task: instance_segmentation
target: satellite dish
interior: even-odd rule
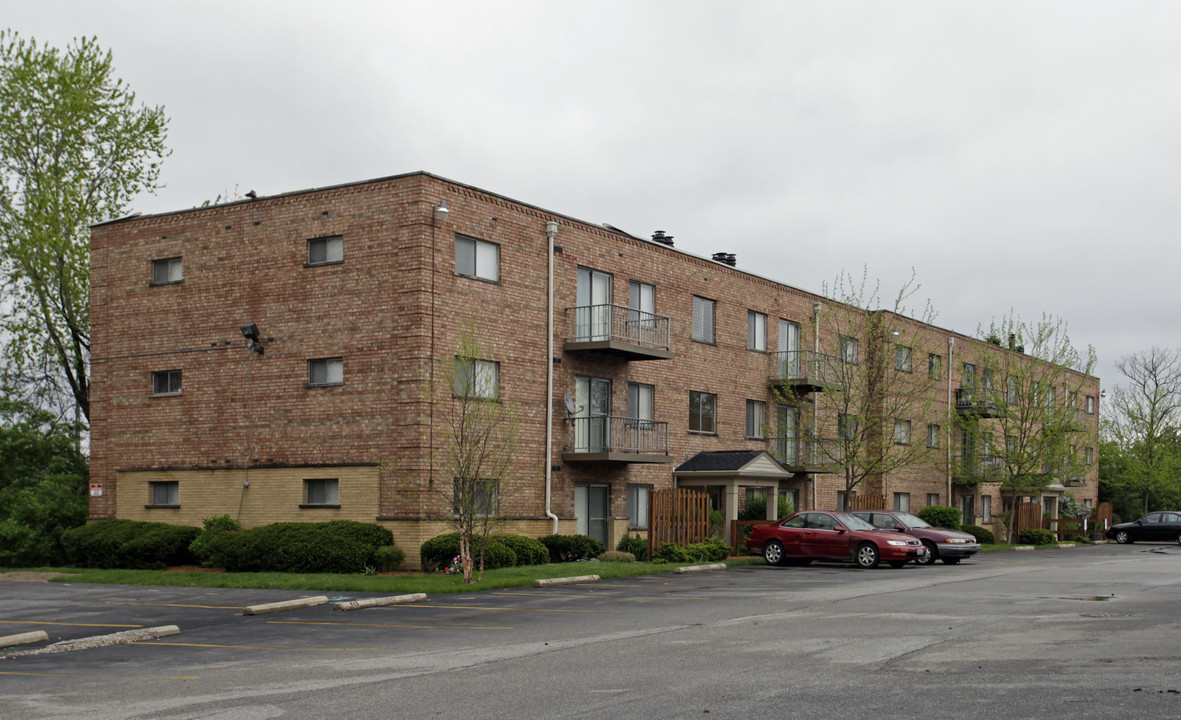
[[[568,414],[572,415],[576,414],[579,410],[576,405],[574,399],[568,394],[564,394],[564,400],[565,404]]]

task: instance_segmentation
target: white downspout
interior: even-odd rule
[[[553,379],[554,291],[554,239],[558,230],[558,223],[554,221],[547,221],[545,231],[548,242],[547,322],[547,332],[545,346],[546,355],[545,359],[547,383],[546,399],[545,464],[545,515],[553,521],[552,534],[557,534],[559,517],[552,512],[552,477]]]
[[[947,462],[946,466],[947,478],[947,506],[954,507],[952,495],[952,442],[953,410],[952,371],[954,364],[954,354],[955,338],[948,336],[948,362],[945,370],[947,378],[947,404],[948,412],[946,420],[947,428]]]
[[[814,338],[814,355],[812,360],[818,369],[826,367],[820,361],[820,316],[823,306],[821,302],[815,301],[813,305],[814,318],[813,322]],[[813,439],[818,448],[821,442],[818,415],[819,402],[813,400],[813,419],[812,432],[816,434]],[[817,509],[816,499],[817,491],[815,473],[809,476],[809,483],[812,489],[812,496],[811,503],[808,508]],[[811,452],[816,452],[816,448],[812,448]]]

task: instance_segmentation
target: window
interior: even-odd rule
[[[339,507],[338,479],[333,479],[304,479],[305,501],[303,506],[326,506]]]
[[[842,413],[838,415],[838,425],[837,429],[839,439],[847,441],[856,440],[858,432],[858,419]]]
[[[493,361],[457,357],[455,365],[453,395],[458,397],[494,400],[499,397],[498,363]]]
[[[942,356],[935,354],[928,354],[928,375],[929,379],[937,380],[941,379],[942,371]]]
[[[1016,405],[1018,398],[1018,379],[1011,375],[1007,380],[1007,385],[1006,402],[1010,405]]]
[[[155,482],[149,482],[150,506],[157,507],[179,507],[179,485],[178,481],[157,481]]]
[[[183,272],[182,259],[178,257],[154,260],[152,264],[152,284],[159,285],[177,283],[183,281]]]
[[[939,506],[939,493],[928,493],[926,497],[926,502],[927,506]]]
[[[848,496],[847,491],[837,491],[837,509],[842,511],[846,509],[846,504]]]
[[[313,386],[336,385],[343,384],[343,358],[338,357],[308,360],[308,385]]]
[[[311,239],[307,240],[308,250],[308,258],[307,262],[309,265],[339,263],[343,261],[343,236],[332,236]]]
[[[475,277],[495,282],[499,282],[499,245],[456,234],[455,241],[455,270],[457,274]]]
[[[893,495],[893,509],[896,511],[905,512],[909,512],[909,506],[910,494],[903,492],[895,492]]]
[[[1073,409],[1077,408],[1078,402],[1077,403],[1078,395],[1077,391],[1068,391],[1067,402],[1067,407]]]
[[[693,296],[693,311],[692,340],[700,342],[715,343],[715,301],[695,296]]]
[[[766,327],[767,315],[750,310],[748,313],[748,349],[760,351],[766,351]]]
[[[973,388],[976,384],[976,366],[969,363],[963,363],[962,386],[965,388]]]
[[[628,418],[632,420],[653,421],[654,385],[628,382]]]
[[[1084,452],[1085,458],[1085,464],[1088,466],[1092,465],[1094,461],[1094,449],[1091,447],[1086,447]]]
[[[927,424],[927,448],[937,448],[940,446],[941,428],[938,424]]]
[[[179,395],[182,391],[182,370],[169,370],[167,371],[152,372],[152,391],[153,395]]]
[[[658,327],[657,319],[655,315],[655,289],[653,285],[631,279],[629,283],[629,311],[628,316],[629,328],[628,337],[636,341],[647,343],[667,342],[667,337],[662,337],[657,333]]]
[[[841,335],[839,339],[839,347],[841,360],[846,363],[855,364],[858,362],[858,342],[857,338]]]
[[[689,432],[716,434],[716,395],[709,393],[690,391],[689,403],[690,407]]]
[[[894,443],[900,445],[910,445],[910,440],[911,422],[908,420],[896,420],[894,424]]]
[[[1045,388],[1046,389],[1045,398],[1045,405],[1046,409],[1053,409],[1054,407],[1056,395],[1056,387],[1047,384]]]
[[[1094,414],[1095,410],[1095,400],[1094,396],[1089,396],[1085,396],[1085,412],[1089,414]]]
[[[765,402],[752,400],[747,400],[746,405],[746,437],[754,439],[763,439],[765,436],[765,412],[766,406]]]
[[[456,478],[453,484],[453,515],[458,517],[462,508],[478,516],[495,516],[498,511],[498,485],[495,480],[481,479],[469,479],[465,480]]]
[[[895,367],[897,371],[911,373],[911,348],[899,345],[895,349]]]
[[[627,506],[629,528],[647,528],[649,515],[648,507],[652,486],[646,485],[629,484],[626,489],[627,495]]]
[[[981,495],[981,508],[982,522],[987,523],[991,522],[991,496],[985,495]]]

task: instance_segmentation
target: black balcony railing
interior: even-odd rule
[[[1005,463],[1004,458],[989,453],[961,451],[955,458],[954,476],[959,479],[970,480],[974,482],[993,482],[1001,480],[1005,473]]]
[[[988,388],[966,387],[956,389],[956,409],[960,414],[975,415],[985,418],[992,418],[999,417],[1000,412],[994,398],[994,393]]]
[[[565,338],[566,343],[597,343],[614,341],[644,348],[667,351],[669,347],[669,318],[651,313],[613,304],[603,304],[566,308],[570,335]]]
[[[824,439],[807,436],[777,437],[768,438],[771,454],[786,467],[794,471],[831,472],[842,466],[843,444],[837,439]]]
[[[839,383],[840,373],[837,357],[809,350],[794,350],[771,353],[772,362],[771,379],[773,383],[818,390],[835,386]]]
[[[611,457],[600,457],[595,459],[628,460],[614,456],[618,454],[633,454],[638,456],[653,455],[668,456],[668,422],[622,417],[599,416],[599,417],[569,418],[570,432],[564,452],[567,456],[580,454]]]

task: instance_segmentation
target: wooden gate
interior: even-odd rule
[[[880,494],[859,494],[853,497],[852,510],[887,510],[886,496]]]
[[[1102,502],[1097,506],[1096,515],[1092,532],[1103,534],[1112,527],[1112,517],[1113,511],[1111,502]]]
[[[666,490],[655,491],[651,494],[649,507],[648,557],[650,561],[661,543],[673,543],[679,545],[686,545],[704,540],[710,536],[709,516],[710,512],[709,497],[706,493],[689,489],[675,488]]]
[[[1042,505],[1038,502],[1019,502],[1015,515],[1016,517],[1013,534],[1014,540],[1024,528],[1042,528]]]

